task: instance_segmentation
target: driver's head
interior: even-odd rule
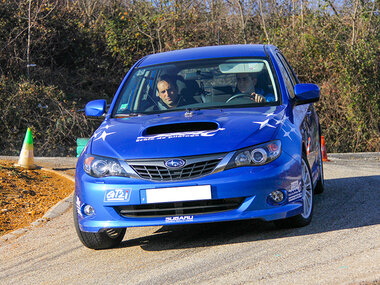
[[[250,93],[254,91],[255,86],[257,82],[257,79],[256,74],[252,73],[239,73],[236,75],[237,83],[237,87],[241,93]]]
[[[175,83],[174,84],[174,80],[167,76],[165,76],[160,78],[157,84],[157,89],[158,95],[165,104],[170,108],[172,108],[176,106],[178,99],[178,89]]]

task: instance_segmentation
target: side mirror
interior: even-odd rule
[[[294,88],[295,97],[294,104],[297,105],[305,104],[315,102],[319,100],[320,94],[320,90],[318,86],[314,84],[308,83],[306,84],[296,84]]]
[[[85,114],[88,116],[102,116],[106,111],[106,100],[102,99],[98,100],[96,100],[88,102],[85,107]]]

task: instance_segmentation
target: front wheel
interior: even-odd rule
[[[81,231],[79,227],[78,220],[78,214],[76,210],[75,201],[75,196],[74,194],[73,212],[75,228],[78,236],[83,245],[91,249],[99,250],[100,249],[107,249],[115,247],[119,245],[123,239],[125,234],[126,230],[125,228],[105,229],[101,231],[96,233],[88,232]]]
[[[287,228],[302,227],[310,224],[312,218],[314,203],[314,199],[313,185],[312,181],[310,168],[307,161],[305,156],[303,155],[301,160],[302,176],[301,184],[302,192],[302,196],[303,212],[300,214],[286,219],[274,221],[276,225],[282,228]]]

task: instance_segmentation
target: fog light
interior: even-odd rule
[[[283,203],[286,199],[286,191],[282,190],[278,190],[271,192],[268,197],[268,202],[271,204],[279,204]]]
[[[274,202],[279,203],[283,201],[285,196],[281,191],[277,190],[270,193],[270,196]]]
[[[95,214],[95,212],[94,208],[90,205],[85,205],[83,209],[83,211],[85,215],[90,216]]]

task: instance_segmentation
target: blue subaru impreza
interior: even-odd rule
[[[274,45],[233,45],[186,49],[155,54],[144,57],[133,66],[123,80],[108,110],[105,100],[90,101],[86,106],[86,115],[106,117],[91,138],[78,159],[74,200],[74,221],[79,238],[85,246],[95,249],[116,247],[122,240],[128,227],[188,224],[250,219],[273,221],[280,226],[300,227],[309,224],[312,217],[314,201],[313,194],[323,192],[323,170],[320,146],[320,129],[318,117],[312,103],[319,99],[319,87],[313,84],[300,84],[293,70],[285,58]]]

